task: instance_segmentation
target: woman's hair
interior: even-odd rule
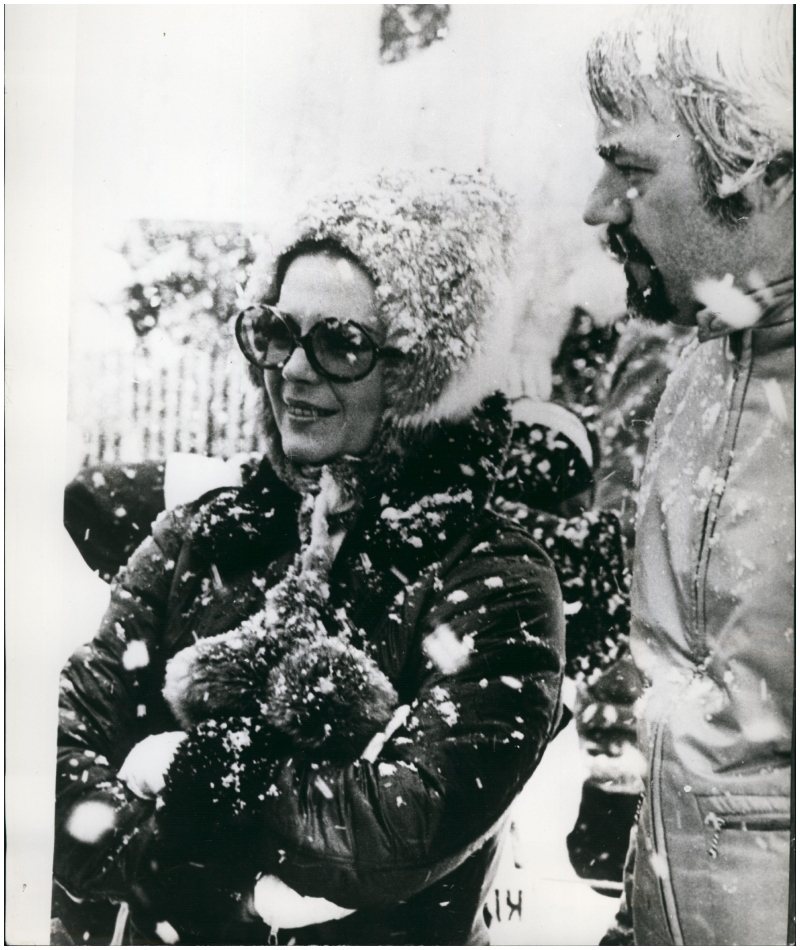
[[[270,299],[265,301],[273,306],[277,304],[286,274],[290,266],[297,258],[307,255],[324,255],[345,260],[351,263],[364,273],[374,285],[375,280],[363,262],[352,252],[334,239],[330,238],[322,239],[306,239],[299,242],[284,253],[278,258],[275,266],[274,289]]]
[[[669,95],[676,113],[697,143],[697,169],[708,208],[722,221],[735,226],[751,210],[742,188],[765,175],[768,180],[794,171],[793,91],[793,14],[791,5],[695,5],[652,5],[634,10],[595,39],[587,54],[587,78],[592,102],[602,121],[630,121],[636,106],[649,107],[645,82],[652,81]]]

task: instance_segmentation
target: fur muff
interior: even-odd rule
[[[328,759],[349,760],[357,758],[371,739],[390,719],[398,701],[394,688],[372,659],[361,650],[337,638],[322,635],[290,645],[277,629],[266,624],[260,631],[254,630],[254,617],[244,625],[228,633],[202,640],[179,652],[168,664],[163,693],[180,724],[188,730],[207,720],[218,720],[230,717],[249,717],[273,731],[285,734],[297,749],[318,750]],[[266,611],[257,617],[266,622]]]
[[[356,760],[391,718],[399,699],[391,683],[366,653],[334,635],[327,635],[315,610],[307,605],[291,618],[306,615],[315,634],[292,641],[275,608],[269,607],[228,633],[202,640],[179,652],[168,664],[163,695],[192,739],[179,750],[167,775],[162,800],[169,808],[169,820],[161,822],[160,837],[165,856],[174,848],[185,850],[188,841],[201,852],[246,848],[248,825],[264,796],[277,794],[275,784],[285,757],[311,756],[315,761],[342,764]],[[255,857],[251,874],[262,870]]]
[[[360,756],[369,741],[391,718],[398,701],[397,694],[386,676],[364,652],[335,638],[327,637],[297,645],[269,676],[269,700],[262,705],[262,713],[274,727],[291,736],[297,748],[321,750],[328,758],[350,760]]]
[[[398,698],[389,680],[366,653],[345,641],[346,633],[329,635],[323,620],[325,594],[313,582],[319,575],[308,568],[300,573],[294,564],[283,580],[266,594],[266,607],[232,631],[196,642],[175,655],[167,665],[163,694],[178,721],[189,731],[204,721],[238,717],[252,718],[254,726],[263,726],[266,734],[280,733],[290,739],[295,749],[319,751],[327,759],[351,760],[357,758],[371,739],[390,719]]]

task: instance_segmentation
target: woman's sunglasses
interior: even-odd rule
[[[247,359],[260,369],[284,369],[297,346],[302,347],[311,366],[321,376],[334,382],[353,382],[363,379],[372,371],[380,357],[394,357],[402,355],[400,350],[378,346],[361,325],[352,321],[342,321],[335,318],[325,318],[316,323],[306,334],[301,335],[295,321],[272,306],[264,304],[244,310],[237,319],[236,336],[238,344]]]

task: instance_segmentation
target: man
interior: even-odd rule
[[[786,944],[789,933],[789,846],[794,660],[793,614],[794,192],[792,7],[791,6],[649,6],[595,41],[588,54],[588,83],[598,117],[598,152],[606,165],[584,212],[587,224],[607,226],[610,246],[625,264],[630,309],[641,316],[698,328],[699,342],[687,347],[659,405],[639,499],[632,601],[632,654],[646,688],[638,735],[649,766],[619,927],[606,941],[645,944]],[[631,911],[633,934],[620,932]]]

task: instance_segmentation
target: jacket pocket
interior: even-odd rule
[[[767,834],[773,832],[789,832],[791,823],[790,802],[789,797],[782,795],[758,795],[702,796],[698,795],[697,799],[703,819],[709,855],[715,859],[718,855],[723,833],[727,831],[735,831]]]
[[[790,802],[787,795],[739,795],[697,795],[702,830],[696,844],[705,851],[693,855],[694,878],[686,881],[686,901],[693,923],[686,928],[687,943],[720,946],[740,945],[757,946],[785,945],[789,926]]]

